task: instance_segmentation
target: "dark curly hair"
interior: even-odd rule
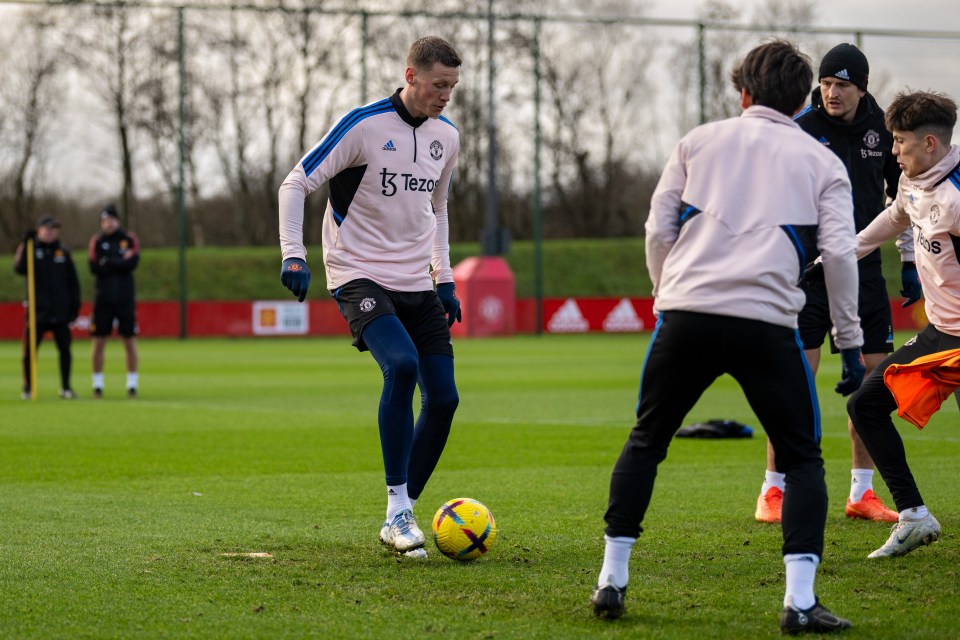
[[[889,131],[910,132],[920,132],[924,134],[932,134],[944,144],[949,146],[957,119],[957,104],[953,99],[943,93],[918,91],[914,92],[901,91],[885,111],[885,125]]]
[[[731,72],[731,79],[737,91],[745,90],[751,96],[752,104],[765,106],[792,117],[804,103],[812,87],[813,73],[809,57],[804,54],[791,42],[779,38],[754,47]]]

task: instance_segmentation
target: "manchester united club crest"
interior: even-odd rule
[[[365,313],[371,311],[375,308],[376,304],[376,299],[368,297],[367,298],[363,298],[359,304],[360,311]]]
[[[443,156],[443,146],[438,140],[434,140],[430,145],[430,153],[431,157],[435,160],[440,160]]]
[[[931,206],[930,213],[930,220],[932,224],[936,224],[938,222],[940,214],[940,210],[939,205],[935,204]]]
[[[869,148],[872,149],[876,148],[880,141],[880,135],[875,131],[871,129],[865,135],[863,139],[864,144]]]

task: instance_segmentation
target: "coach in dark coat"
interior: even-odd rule
[[[17,248],[14,264],[15,273],[27,275],[27,262],[26,241],[31,238],[34,242],[34,260],[36,315],[36,342],[38,347],[45,332],[52,332],[59,351],[59,362],[61,379],[60,398],[75,399],[70,382],[72,360],[70,323],[76,319],[80,306],[80,289],[76,271],[70,252],[59,240],[60,224],[53,216],[45,216],[39,222],[35,230],[28,232],[24,240]],[[30,398],[30,387],[29,330],[25,328],[23,343],[23,398]]]

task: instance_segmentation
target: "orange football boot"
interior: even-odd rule
[[[860,501],[853,503],[848,496],[845,511],[846,516],[850,518],[856,518],[870,520],[878,522],[897,522],[899,518],[898,512],[892,510],[885,506],[872,489],[865,492]]]
[[[774,486],[769,488],[765,494],[761,494],[758,498],[755,515],[755,519],[760,522],[771,523],[781,523],[781,517],[783,494],[782,490]]]

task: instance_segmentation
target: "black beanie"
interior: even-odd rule
[[[99,216],[101,219],[109,217],[113,217],[119,219],[119,215],[114,205],[112,204],[107,204],[100,213]]]
[[[867,90],[869,67],[866,57],[857,47],[852,44],[843,43],[834,47],[823,57],[819,69],[818,80],[828,76],[851,82],[863,91]]]

